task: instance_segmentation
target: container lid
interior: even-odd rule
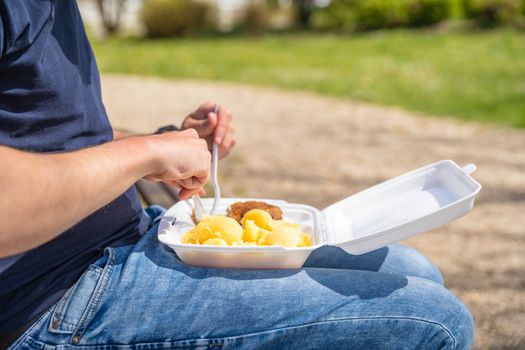
[[[444,160],[421,168],[379,184],[329,206],[322,211],[327,244],[338,246],[353,254],[362,254],[408,237],[437,228],[468,213],[473,205],[474,199],[482,186],[468,175],[476,169],[473,163],[461,168],[452,160]]]

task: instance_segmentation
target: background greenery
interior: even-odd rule
[[[230,37],[148,40],[125,38],[114,38],[93,43],[102,72],[142,74],[169,77],[231,81],[308,90],[324,94],[387,105],[397,106],[429,114],[455,117],[459,119],[498,123],[525,128],[525,33],[509,30],[475,31],[447,33],[436,31],[390,30],[350,36],[310,34],[267,35],[257,39],[246,37]]]
[[[525,29],[525,0],[329,0],[324,7],[315,6],[315,0],[293,0],[288,7],[281,5],[278,0],[245,0],[244,15],[238,16],[232,29],[253,34],[260,34],[267,30],[277,29],[272,25],[272,17],[285,15],[289,18],[285,27],[322,31],[349,33],[396,28],[422,28],[457,20],[468,21],[472,27],[484,27],[508,26]],[[217,30],[217,23],[212,4],[192,0],[144,0],[140,17],[145,29],[146,37],[186,36],[205,31]]]
[[[471,25],[481,27],[492,27],[504,25],[522,27],[524,20],[525,1],[521,0],[331,0],[329,6],[314,10],[308,23],[313,29],[346,32],[363,31],[401,27],[422,27],[434,25],[448,20],[467,19],[471,20]]]

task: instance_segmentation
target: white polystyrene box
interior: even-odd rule
[[[351,254],[362,254],[385,246],[389,244],[436,228],[467,214],[473,208],[474,200],[482,186],[469,175],[477,168],[471,164],[461,168],[451,160],[444,160],[421,168],[379,184],[333,204],[322,210],[306,205],[289,203],[281,200],[255,199],[279,206],[283,211],[284,220],[299,223],[303,232],[310,234],[313,240],[313,246],[300,248],[288,248],[276,246],[217,246],[182,244],[179,239],[194,226],[191,217],[193,202],[183,200],[167,210],[159,224],[158,237],[161,242],[171,247],[183,262],[193,266],[229,268],[282,269],[301,267],[313,250],[323,245],[339,246]],[[239,201],[254,200],[243,198],[228,198],[221,201],[217,214],[225,214],[229,205]],[[204,208],[209,211],[212,205],[212,199],[203,199]]]

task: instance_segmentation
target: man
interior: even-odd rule
[[[230,114],[222,105],[216,115],[210,103],[204,104],[184,120],[181,131],[155,135],[118,138],[122,134],[112,132],[101,101],[98,71],[75,2],[71,0],[0,0],[0,190],[0,336],[3,348],[22,349],[61,347],[176,348],[308,348],[323,349],[346,348],[433,348],[468,349],[473,336],[473,321],[467,309],[445,288],[439,271],[415,250],[398,245],[384,248],[362,256],[352,256],[339,249],[326,247],[315,251],[301,270],[233,270],[193,268],[184,264],[156,240],[156,227],[163,210],[155,206],[142,212],[133,184],[141,178],[169,183],[179,187],[182,200],[201,191],[208,178],[210,155],[207,145],[214,141],[220,145],[222,156],[226,156],[236,142]]]

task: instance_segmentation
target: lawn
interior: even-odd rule
[[[456,117],[460,119],[496,123],[525,128],[525,33],[502,31],[444,33],[429,31],[392,31],[356,36],[314,35],[272,35],[259,38],[235,37],[157,40],[145,40],[118,38],[93,43],[100,67],[103,72],[125,73],[196,79],[221,80],[307,90],[323,94],[380,104],[396,106],[433,115]]]

